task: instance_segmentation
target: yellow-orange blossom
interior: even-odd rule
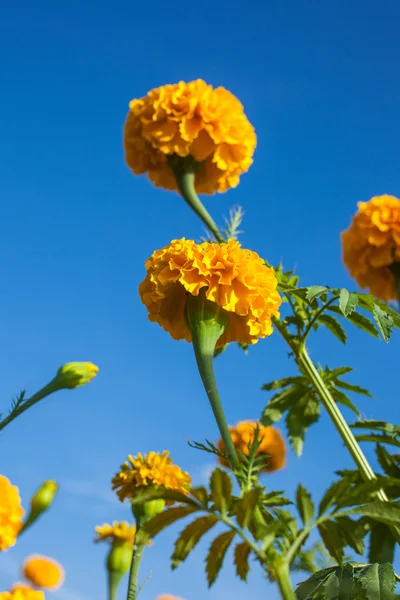
[[[22,587],[17,587],[9,592],[0,592],[0,600],[46,600],[43,592],[32,589],[25,586],[20,586]]]
[[[0,551],[3,551],[15,544],[18,534],[22,527],[22,519],[24,511],[21,505],[21,501],[18,488],[12,485],[7,477],[0,475]]]
[[[361,288],[368,288],[373,295],[385,301],[393,300],[397,298],[395,279],[389,268],[394,262],[400,262],[400,200],[390,195],[383,195],[372,198],[369,202],[358,202],[358,213],[353,217],[352,223],[348,230],[342,234],[343,254],[344,263]]]
[[[96,526],[95,529],[97,536],[94,541],[97,542],[105,541],[111,544],[116,543],[126,543],[129,545],[133,545],[136,531],[136,526],[132,525],[125,521],[121,522],[114,521],[112,525],[105,523],[101,526]]]
[[[238,184],[240,175],[247,170],[252,163],[252,157],[256,144],[256,138],[254,130],[244,114],[242,105],[234,95],[222,87],[214,89],[201,79],[188,83],[182,82],[153,89],[144,98],[132,100],[124,129],[124,145],[127,164],[135,174],[147,173],[150,179],[158,186],[173,190],[177,188],[174,177],[167,163],[167,156],[176,155],[182,157],[191,156],[201,164],[195,178],[195,188],[198,193],[212,194],[217,191],[221,193]]]
[[[181,239],[172,241],[169,245],[160,250],[156,250],[145,264],[147,275],[139,287],[140,296],[148,311],[150,320],[158,323],[176,340],[184,339],[191,342],[191,335],[186,323],[184,313],[188,293],[197,296],[203,288],[206,298],[230,313],[229,323],[217,346],[234,341],[251,344],[272,333],[271,318],[279,315],[278,309],[281,303],[274,270],[266,266],[263,260],[253,251],[242,249],[237,241],[231,240],[223,244],[205,242],[201,246],[190,240]]]
[[[58,589],[62,584],[64,580],[64,570],[58,562],[45,556],[37,555],[32,555],[26,559],[23,565],[23,573],[26,579],[39,588],[54,590]]]
[[[265,472],[272,472],[280,469],[285,466],[286,458],[286,447],[282,436],[278,430],[271,426],[264,426],[260,423],[258,423],[259,430],[258,439],[262,441],[255,456],[265,455],[266,459],[266,464],[261,470]],[[248,447],[253,443],[257,423],[252,421],[244,421],[239,423],[234,427],[229,427],[230,436],[236,449],[246,456],[250,456]],[[224,452],[224,445],[222,440],[219,440],[218,447],[221,452]],[[219,462],[225,466],[229,464],[223,459],[219,457]]]

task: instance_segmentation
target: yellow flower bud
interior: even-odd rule
[[[97,366],[89,362],[71,362],[65,364],[58,370],[56,378],[61,388],[65,388],[72,389],[86,384],[93,380],[99,370]]]

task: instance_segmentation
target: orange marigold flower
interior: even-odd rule
[[[383,195],[372,198],[369,202],[358,202],[358,213],[353,217],[352,223],[347,231],[342,233],[343,256],[344,262],[350,273],[362,289],[367,289],[378,298],[385,301],[395,300],[397,296],[395,279],[390,269],[391,265],[396,262],[400,262],[400,200],[390,195]]]
[[[12,485],[7,477],[0,475],[0,551],[3,551],[14,545],[17,537],[22,527],[22,519],[24,511],[21,505],[21,501],[18,487]]]
[[[45,597],[43,591],[38,591],[28,587],[28,586],[22,584],[18,584],[9,592],[0,592],[0,600],[45,600]]]
[[[286,448],[284,440],[279,430],[271,426],[263,426],[262,424],[251,421],[244,421],[239,423],[234,427],[229,427],[230,435],[236,449],[249,457],[249,446],[254,442],[254,433],[258,425],[259,431],[258,438],[261,442],[256,455],[265,455],[266,462],[261,471],[270,472],[276,471],[284,467],[286,462]],[[224,452],[224,445],[222,440],[218,440],[218,447],[221,452]],[[219,458],[219,462],[225,466],[229,466],[225,459]]]
[[[158,596],[156,600],[183,600],[182,598],[178,597],[168,594],[163,594],[159,596]]]
[[[139,287],[139,294],[149,313],[149,320],[158,323],[176,340],[184,339],[190,342],[192,338],[185,320],[185,306],[188,295],[198,296],[200,290],[204,287],[206,298],[230,313],[229,322],[224,333],[218,341],[217,347],[235,341],[247,344],[253,344],[272,333],[271,318],[279,315],[278,309],[282,301],[277,290],[277,280],[273,268],[267,267],[257,253],[243,249],[237,241],[230,240],[225,244],[210,243],[206,242],[200,245],[184,239],[172,241],[170,245],[154,252],[145,264],[147,275]]]
[[[200,165],[196,175],[195,188],[198,193],[212,194],[217,191],[224,192],[228,189],[237,186],[241,174],[247,171],[252,163],[252,158],[256,145],[256,137],[254,129],[243,112],[243,106],[235,96],[221,86],[215,89],[200,79],[189,83],[182,82],[153,89],[144,98],[132,100],[124,129],[124,142],[126,162],[136,175],[147,173],[149,178],[157,186],[172,190],[177,190],[175,179],[167,163],[167,157],[174,155],[181,157],[192,156]]]
[[[39,588],[54,590],[58,589],[62,584],[64,580],[64,570],[58,562],[45,556],[37,555],[32,555],[27,558],[23,564],[23,573],[26,579]]]
[[[185,494],[188,494],[191,482],[191,478],[189,474],[183,471],[177,466],[173,465],[168,451],[165,451],[161,454],[150,452],[146,455],[140,453],[135,457],[129,455],[127,461],[121,465],[121,471],[115,475],[112,481],[112,489],[117,491],[117,495],[121,501],[127,498],[133,498],[137,489],[144,486],[163,486],[168,489],[176,490]]]
[[[115,521],[110,525],[105,523],[101,526],[96,526],[95,529],[97,536],[94,540],[95,542],[106,541],[112,544],[116,542],[125,542],[129,545],[133,545],[136,531],[136,525],[131,525],[125,521],[121,522]]]

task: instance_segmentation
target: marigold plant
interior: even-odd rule
[[[35,590],[26,586],[20,586],[16,587],[10,591],[0,592],[0,600],[46,600],[43,591]]]
[[[125,542],[130,545],[133,545],[136,531],[136,526],[132,525],[125,521],[121,522],[115,521],[111,525],[106,523],[100,526],[96,526],[95,529],[97,536],[94,540],[96,542],[106,541],[112,544],[116,542]]]
[[[25,578],[37,587],[52,590],[60,588],[64,580],[64,570],[60,564],[55,560],[45,556],[35,554],[27,558],[23,564],[23,574]]]
[[[279,430],[274,427],[270,426],[265,427],[260,423],[252,421],[244,421],[239,423],[234,427],[229,427],[230,435],[236,450],[249,457],[249,448],[253,444],[255,436],[255,432],[258,426],[258,439],[260,444],[256,452],[256,456],[265,456],[266,460],[261,470],[265,472],[271,472],[279,470],[285,466],[286,458],[286,448],[284,440]],[[225,447],[221,438],[218,442],[218,449],[224,453]],[[219,462],[225,466],[229,466],[227,461],[219,456]]]
[[[121,469],[112,480],[112,489],[116,491],[121,502],[127,498],[133,498],[137,489],[146,486],[162,486],[168,489],[172,489],[187,494],[189,490],[191,482],[191,478],[189,474],[181,470],[177,465],[173,465],[168,451],[165,451],[161,454],[150,452],[146,455],[140,453],[135,457],[129,455],[128,460],[121,465]]]
[[[147,275],[139,287],[139,294],[149,313],[150,321],[157,322],[176,340],[184,339],[190,342],[192,338],[185,319],[185,306],[189,294],[197,297],[203,288],[207,300],[215,303],[229,313],[229,323],[218,342],[218,346],[235,341],[247,344],[253,344],[272,333],[272,317],[279,316],[278,310],[281,303],[274,270],[266,265],[257,253],[242,248],[236,240],[230,240],[224,245],[206,242],[199,245],[193,241],[184,239],[173,241],[161,250],[155,251],[145,264]]]
[[[23,525],[22,520],[24,513],[21,503],[18,487],[12,485],[7,477],[0,475],[0,551],[4,551],[15,544],[18,535]]]
[[[393,196],[387,195],[373,197],[369,202],[358,202],[358,212],[353,218],[351,226],[342,234],[343,252],[344,263],[361,288],[367,288],[374,295],[382,300],[395,300],[397,296],[396,282],[391,267],[395,262],[400,262],[400,200]]]
[[[241,174],[248,170],[252,162],[252,158],[256,144],[256,136],[253,128],[244,114],[243,106],[235,96],[221,86],[215,89],[200,79],[188,83],[182,82],[171,85],[166,85],[150,91],[145,97],[131,101],[124,131],[124,141],[126,162],[135,174],[147,173],[150,179],[158,186],[173,190],[177,189],[177,184],[168,163],[168,157],[175,155],[182,157],[191,156],[198,164],[195,185],[197,192],[211,194],[224,191],[237,185]]]

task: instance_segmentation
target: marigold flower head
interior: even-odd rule
[[[396,262],[400,262],[400,200],[390,195],[383,195],[372,198],[369,202],[358,202],[358,213],[353,217],[352,223],[347,231],[342,233],[343,256],[344,262],[350,273],[362,289],[367,289],[378,298],[385,301],[393,300],[397,298],[395,278],[390,269],[391,265]]]
[[[174,595],[167,594],[163,594],[159,596],[158,596],[156,600],[183,600],[182,598],[174,596]]]
[[[230,435],[236,449],[246,456],[249,456],[249,445],[253,444],[257,424],[259,429],[258,438],[261,442],[257,452],[256,456],[260,456],[265,455],[266,459],[265,467],[264,465],[261,471],[268,472],[277,471],[285,466],[286,458],[286,448],[284,440],[278,429],[271,426],[264,426],[260,423],[252,421],[244,421],[239,423],[234,427],[229,427]],[[222,440],[218,440],[218,447],[221,452],[224,452],[224,444]],[[219,462],[225,466],[229,466],[226,460],[220,457]]]
[[[39,588],[54,590],[58,589],[62,584],[64,580],[64,570],[58,562],[45,556],[37,555],[32,555],[23,562],[23,573],[25,578]]]
[[[21,501],[18,487],[12,485],[7,477],[0,475],[0,551],[3,551],[14,545],[17,537],[22,527],[22,519],[24,511],[21,505]]]
[[[137,489],[144,486],[162,486],[168,489],[172,489],[188,495],[191,481],[191,477],[188,473],[183,471],[177,466],[173,465],[168,451],[165,451],[161,454],[150,452],[146,456],[140,453],[135,457],[129,455],[127,461],[121,465],[121,471],[115,475],[112,481],[112,489],[117,491],[117,495],[121,501],[134,497]]]
[[[45,597],[43,591],[34,590],[25,585],[19,584],[21,585],[16,586],[9,592],[0,592],[0,600],[45,600]]]
[[[217,347],[235,341],[247,344],[253,344],[272,333],[271,318],[279,315],[278,309],[282,301],[277,290],[277,281],[274,270],[266,265],[257,253],[243,249],[237,241],[231,240],[224,244],[210,243],[206,242],[200,245],[184,238],[173,242],[160,250],[156,250],[145,264],[147,275],[139,287],[139,294],[149,313],[149,320],[158,323],[176,340],[184,339],[191,343],[192,337],[185,320],[185,307],[188,295],[198,296],[200,290],[204,289],[206,298],[231,314],[224,334],[218,340]]]
[[[168,165],[167,157],[174,155],[181,157],[192,156],[200,165],[194,182],[197,193],[212,194],[216,192],[223,192],[239,183],[239,176],[248,170],[252,162],[252,158],[256,145],[256,137],[254,129],[243,112],[243,106],[237,98],[223,87],[214,88],[200,79],[188,83],[182,82],[153,89],[144,98],[132,100],[124,129],[124,142],[126,162],[136,175],[147,173],[149,178],[157,186],[176,191],[177,186],[172,172]]]
[[[133,545],[136,531],[136,525],[131,525],[125,521],[121,522],[115,521],[110,525],[105,523],[101,526],[96,526],[95,529],[98,537],[93,540],[96,542],[106,541],[112,544],[120,542],[125,542],[129,545]]]

